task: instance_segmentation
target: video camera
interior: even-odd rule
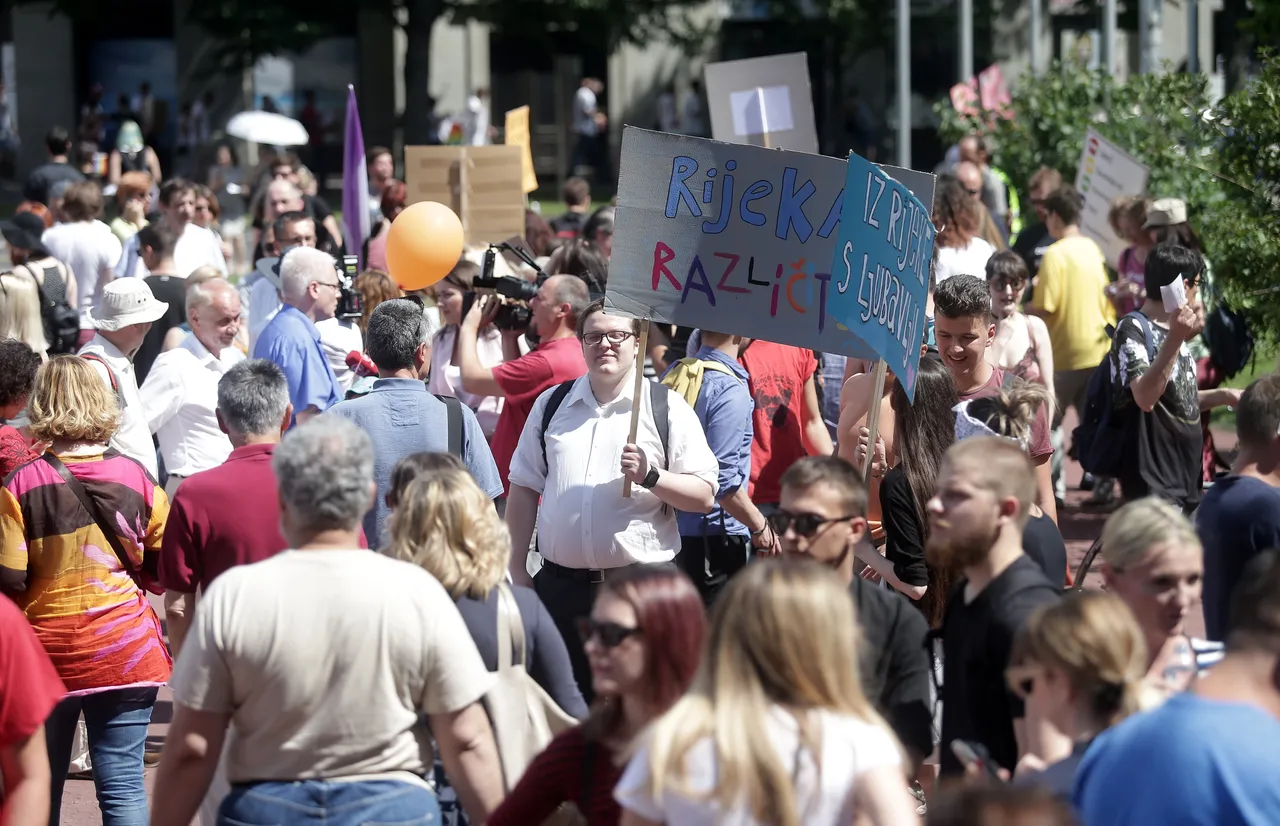
[[[334,259],[334,266],[339,285],[339,298],[335,317],[341,320],[357,321],[361,318],[363,310],[363,297],[355,288],[355,281],[359,274],[359,260],[357,255],[343,255],[340,261]],[[258,262],[258,270],[269,262],[270,272],[275,275],[274,282],[279,289],[282,263],[289,252],[299,247],[288,247],[273,261],[265,259]]]
[[[465,316],[475,299],[476,291],[485,290],[494,292],[506,300],[495,315],[494,324],[500,330],[525,330],[530,326],[532,315],[528,303],[537,295],[539,290],[549,277],[537,264],[530,254],[517,244],[503,242],[496,245],[491,244],[485,253],[481,274],[474,278],[473,285],[475,291],[464,293],[462,315]],[[536,271],[537,275],[533,282],[513,276],[493,276],[498,250],[511,253]],[[579,276],[587,283],[592,300],[604,296],[604,290],[589,272]]]

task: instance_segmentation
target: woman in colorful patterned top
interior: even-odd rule
[[[52,443],[45,455],[19,466],[0,491],[0,584],[26,615],[68,692],[46,722],[52,778],[52,824],[56,826],[76,721],[83,712],[104,826],[146,826],[147,810],[143,778],[144,743],[158,688],[170,677],[171,661],[145,590],[159,593],[156,572],[168,501],[141,464],[107,447],[121,417],[115,397],[88,363],[75,356],[57,356],[39,368],[28,407],[34,438]],[[107,538],[88,508],[114,523],[112,540]]]

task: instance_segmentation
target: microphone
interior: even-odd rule
[[[362,377],[377,376],[378,372],[377,366],[368,356],[357,351],[350,351],[345,358],[345,362],[348,368],[352,370],[355,375]]]

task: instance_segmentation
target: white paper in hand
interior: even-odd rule
[[[1187,298],[1183,278],[1177,278],[1173,283],[1161,286],[1161,294],[1165,311],[1171,314],[1176,312],[1187,303]]]

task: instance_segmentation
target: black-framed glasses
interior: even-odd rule
[[[341,282],[327,282],[318,280],[314,283],[321,285],[329,287],[341,291]]]
[[[606,340],[612,345],[620,345],[628,339],[636,336],[635,332],[616,330],[603,333],[596,332],[584,334],[582,338],[587,345],[594,347],[598,347],[602,342]]]
[[[597,639],[602,646],[608,649],[615,648],[631,637],[640,635],[642,630],[637,627],[630,627],[615,623],[597,621],[589,617],[579,617],[576,622],[578,632],[583,644],[590,642],[593,638]]]
[[[780,537],[787,533],[789,528],[794,528],[796,535],[806,538],[810,538],[823,526],[832,523],[850,520],[857,517],[852,515],[828,518],[809,513],[794,514],[780,510],[766,518],[775,533]]]

